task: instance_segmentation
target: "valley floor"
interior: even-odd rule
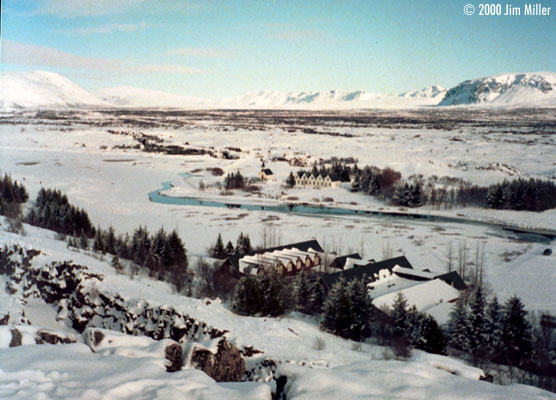
[[[554,248],[554,241],[537,242],[495,227],[454,222],[409,221],[377,217],[295,215],[265,211],[160,204],[149,201],[148,194],[169,180],[173,185],[167,195],[246,202],[274,203],[292,201],[339,207],[399,211],[372,198],[345,189],[284,189],[281,184],[287,177],[295,160],[309,168],[314,160],[355,156],[360,165],[390,166],[403,174],[448,175],[484,185],[518,177],[556,178],[556,137],[542,127],[555,123],[550,113],[528,111],[517,123],[514,112],[470,115],[415,115],[410,111],[371,113],[368,119],[385,118],[387,122],[349,122],[361,114],[353,111],[331,123],[328,115],[305,113],[230,112],[192,113],[75,111],[77,112],[0,114],[0,171],[25,184],[33,201],[40,188],[58,188],[67,194],[71,203],[84,208],[95,225],[125,233],[145,224],[152,233],[162,226],[167,230],[177,229],[191,257],[203,257],[220,232],[225,242],[235,240],[241,232],[248,233],[255,246],[295,242],[316,238],[327,251],[342,253],[358,252],[366,259],[380,259],[404,254],[417,269],[446,272],[449,247],[455,259],[459,249],[466,248],[468,265],[476,263],[476,249],[483,246],[486,281],[502,302],[516,293],[530,311],[556,313],[556,251],[550,256],[541,255],[546,248]],[[9,234],[6,220],[1,219],[0,245],[15,242],[44,251],[37,263],[71,259],[107,276],[99,289],[128,298],[145,299],[155,304],[172,306],[219,329],[229,330],[226,336],[239,348],[250,346],[264,351],[264,357],[283,361],[279,371],[289,377],[288,399],[322,398],[487,399],[529,398],[554,399],[555,395],[522,385],[499,386],[476,380],[481,372],[458,361],[415,351],[407,362],[392,360],[388,350],[370,343],[359,346],[320,331],[315,320],[295,313],[279,319],[235,316],[219,301],[209,303],[175,294],[169,285],[139,276],[133,280],[115,273],[108,262],[69,249],[50,232],[25,225],[25,235]],[[27,399],[37,396],[45,398],[166,398],[179,395],[194,399],[215,398],[268,399],[270,388],[266,383],[218,384],[191,368],[170,375],[148,360],[136,361],[121,355],[92,354],[82,342],[70,345],[32,346],[0,350],[0,398]],[[473,219],[532,228],[555,229],[556,210],[536,213],[472,209],[433,210],[424,207],[415,212]],[[216,167],[225,173],[239,171],[248,178],[257,176],[263,159],[279,181],[260,184],[261,195],[237,191],[224,197],[214,185],[225,177],[212,174]],[[77,334],[55,318],[55,311],[40,303],[22,301],[0,293],[0,311],[23,309],[33,324]],[[157,136],[163,144],[204,151],[212,155],[171,155],[144,152],[127,131]],[[314,348],[315,337],[323,337],[327,347],[321,351]],[[186,172],[195,176],[186,179],[178,174]],[[437,126],[432,122],[442,117],[445,122]],[[319,134],[302,132],[309,127]],[[206,190],[198,189],[202,180]]]

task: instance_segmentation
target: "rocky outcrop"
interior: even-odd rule
[[[16,329],[13,329],[9,332],[11,332],[11,340],[9,346],[10,347],[14,347],[21,346],[22,344],[22,336],[20,331]]]
[[[150,357],[156,359],[165,359],[164,363],[167,372],[174,372],[180,370],[183,364],[183,360],[182,356],[183,352],[180,344],[170,339],[163,339],[159,341],[143,336],[137,336],[129,335],[119,332],[96,328],[87,328],[83,333],[84,342],[88,345],[93,352],[104,354],[117,354],[122,351],[129,357],[131,353],[136,357]]]
[[[0,326],[0,336],[11,337],[8,347],[15,347],[23,345],[39,344],[53,344],[72,343],[76,342],[75,338],[73,335],[62,332],[58,332],[50,330],[36,328],[36,327],[25,325],[17,325],[13,326]]]
[[[191,362],[192,366],[203,371],[214,379],[219,382],[228,381],[242,381],[245,373],[245,361],[242,356],[240,351],[226,340],[223,339],[218,342],[217,348],[215,352],[203,347],[194,347],[192,351]]]
[[[151,305],[148,301],[123,298],[119,295],[105,292],[99,289],[105,276],[90,271],[87,267],[69,262],[54,262],[48,265],[36,265],[30,261],[41,252],[29,250],[14,245],[10,248],[0,248],[0,273],[6,274],[10,279],[7,283],[8,290],[23,297],[38,297],[58,308],[58,320],[69,319],[74,329],[81,333],[88,328],[100,328],[137,336],[146,336],[155,340],[172,339],[176,346],[167,347],[167,358],[171,364],[170,369],[177,370],[181,368],[181,345],[207,342],[219,339],[218,351],[209,355],[200,350],[195,357],[197,365],[216,381],[242,381],[245,370],[245,363],[239,350],[227,341],[224,336],[227,331],[214,328],[168,306]],[[93,333],[92,342],[103,342],[102,332],[97,330]]]

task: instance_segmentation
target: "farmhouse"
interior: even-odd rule
[[[300,188],[311,187],[317,189],[331,187],[340,187],[340,180],[336,177],[326,173],[322,173],[314,174],[303,171],[299,171],[294,175],[295,179],[295,186]]]
[[[272,170],[268,168],[264,168],[259,172],[258,177],[262,180],[270,180],[274,179],[274,175]]]

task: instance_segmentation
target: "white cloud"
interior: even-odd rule
[[[128,74],[136,74],[157,72],[164,73],[187,74],[204,73],[204,70],[186,66],[169,64],[140,64],[111,59],[84,57],[50,47],[32,45],[8,40],[2,40],[2,64],[10,64],[43,67],[51,67],[90,70]]]
[[[41,14],[55,15],[67,17],[96,16],[110,14],[121,13],[137,5],[141,5],[146,0],[42,0],[34,13]]]
[[[170,55],[176,55],[192,57],[211,58],[231,58],[235,55],[231,51],[222,49],[210,48],[188,47],[190,48],[181,48],[170,50],[163,54]]]
[[[57,32],[66,33],[72,35],[78,35],[76,36],[95,34],[107,34],[115,32],[131,32],[136,31],[140,29],[145,29],[135,24],[107,24],[102,26],[92,27],[84,27],[62,30]]]
[[[143,22],[139,24],[106,24],[98,26],[94,26],[74,28],[70,29],[58,30],[56,32],[77,36],[82,36],[94,34],[110,34],[116,32],[133,32],[147,29],[151,28],[155,28],[167,26],[163,24],[150,24]]]
[[[209,0],[197,1],[175,0],[36,0],[38,5],[31,13],[37,15],[54,15],[68,18],[83,17],[93,17],[123,13],[135,9],[143,14],[165,14],[169,12],[176,14],[186,14],[197,11],[211,9]]]

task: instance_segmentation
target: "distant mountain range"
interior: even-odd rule
[[[447,106],[462,105],[518,107],[537,106],[556,107],[556,73],[544,72],[496,75],[463,82],[448,90],[436,85],[415,91],[410,91],[400,94],[373,94],[361,90],[353,91],[334,90],[326,91],[300,92],[257,91],[235,98],[218,101],[206,100],[177,94],[127,87],[121,87],[105,89],[91,93],[84,90],[66,78],[56,73],[41,71],[32,72],[6,72],[1,74],[0,97],[0,110],[51,108],[114,107],[148,108],[154,107],[165,108],[255,108],[332,109],[369,108],[408,108],[428,106]]]

